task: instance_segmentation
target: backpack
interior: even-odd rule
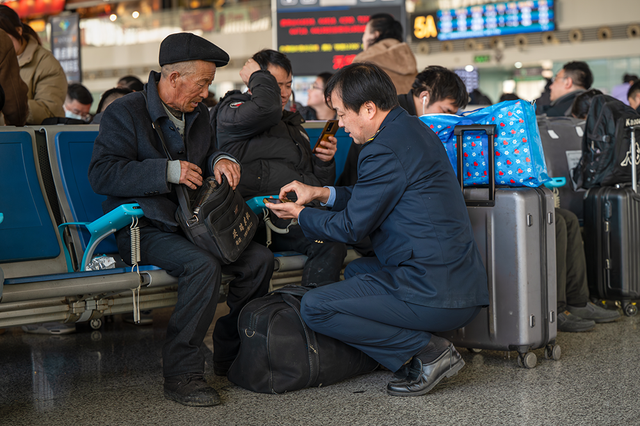
[[[359,374],[369,373],[377,368],[378,363],[359,350],[340,341],[314,332],[305,325],[300,313],[300,299],[310,288],[294,285],[290,285],[274,291],[261,298],[255,299],[246,304],[239,316],[238,326],[241,342],[239,353],[228,372],[227,378],[235,384],[251,391],[263,393],[281,393],[311,387],[326,386]]]
[[[631,181],[631,155],[630,144],[632,130],[626,126],[627,120],[635,120],[640,118],[640,114],[631,107],[608,95],[598,95],[593,98],[588,114],[582,142],[582,157],[573,172],[573,179],[577,186],[587,189],[598,186],[610,186]],[[636,165],[640,164],[638,154],[635,159]],[[636,152],[640,154],[640,147],[636,146]]]

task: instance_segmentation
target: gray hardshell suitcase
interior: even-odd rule
[[[630,158],[636,158],[636,162],[630,161],[632,168],[632,184],[589,188],[584,203],[585,213],[584,238],[588,281],[591,295],[607,300],[621,301],[624,313],[628,316],[636,316],[638,308],[635,301],[640,300],[640,196],[637,185],[638,146],[636,140],[636,129],[640,129],[640,125],[631,125],[626,126],[631,128]]]
[[[567,182],[565,186],[558,188],[559,207],[574,212],[582,224],[583,218],[583,201],[586,191],[581,188],[575,189],[572,177],[572,170],[578,163],[582,154],[582,142],[585,126],[585,120],[568,117],[548,117],[545,115],[536,117],[540,133],[548,173],[551,178],[565,177]]]
[[[476,318],[464,328],[438,334],[460,347],[518,352],[518,363],[528,368],[534,368],[538,360],[532,349],[545,348],[545,358],[560,359],[560,347],[554,343],[557,335],[556,310],[557,306],[554,203],[551,191],[544,187],[495,188],[495,183],[491,182],[488,196],[485,188],[465,188],[464,192],[476,243],[480,251],[487,273],[489,286],[490,306],[482,309]],[[459,139],[464,131],[475,130],[487,130],[491,147],[493,142],[493,126],[456,126],[455,132]],[[493,176],[493,164],[489,160],[489,176]],[[459,178],[462,183],[462,165],[458,164]],[[493,160],[493,152],[490,148],[489,158]],[[459,151],[463,144],[458,140]]]

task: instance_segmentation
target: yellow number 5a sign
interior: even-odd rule
[[[438,35],[436,24],[433,15],[427,15],[425,16],[414,16],[413,22],[414,24],[414,37],[419,40],[429,38],[434,38]]]

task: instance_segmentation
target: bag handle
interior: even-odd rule
[[[471,125],[458,125],[454,127],[454,135],[456,136],[457,154],[457,175],[462,192],[464,189],[464,179],[463,146],[463,134],[468,131],[484,131],[488,137],[488,169],[489,191],[488,200],[465,200],[467,206],[478,206],[495,207],[495,156],[494,139],[496,124],[486,125],[473,124]]]

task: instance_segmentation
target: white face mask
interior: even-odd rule
[[[78,119],[79,120],[86,121],[84,117],[78,114],[74,114],[73,112],[65,110],[65,117],[68,118]]]

